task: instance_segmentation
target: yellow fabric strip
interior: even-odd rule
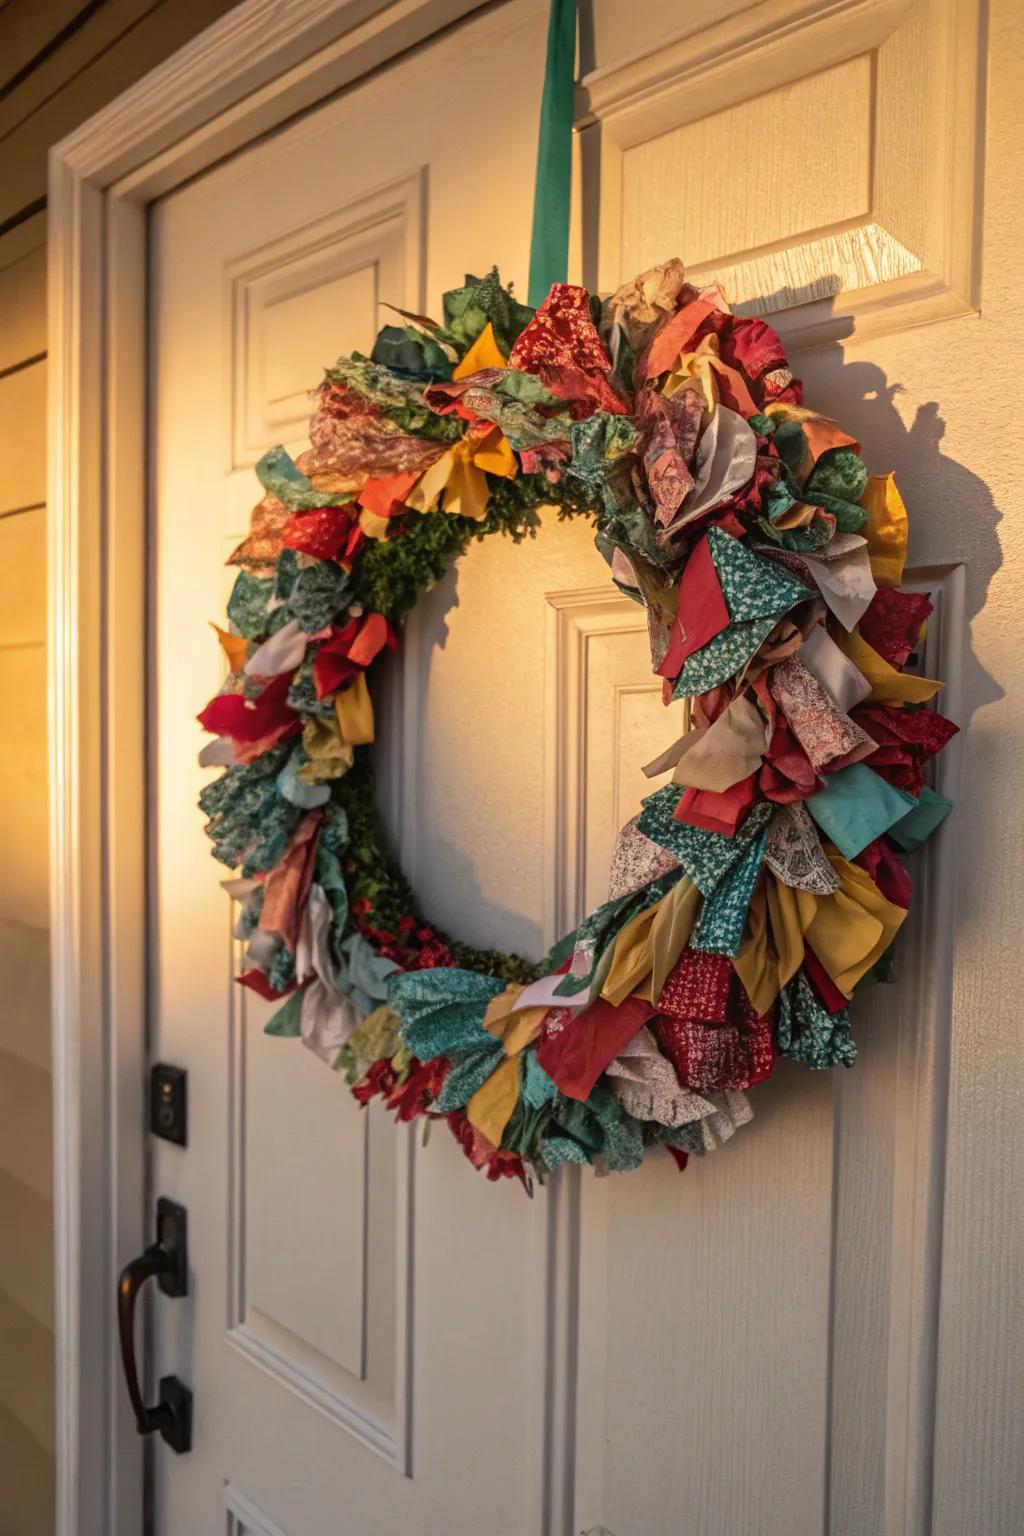
[[[601,989],[601,995],[616,1006],[635,993],[655,1002],[668,975],[688,941],[700,902],[700,893],[688,878],[683,877],[666,896],[633,918],[619,933],[612,952],[611,963]]]
[[[508,361],[499,347],[493,331],[492,323],[488,322],[454,370],[452,376],[454,380],[461,380],[484,369],[493,368],[505,369]]]
[[[455,453],[454,448],[449,450],[431,465],[405,498],[406,505],[414,510],[425,513],[435,509],[453,471],[454,465]]]
[[[818,898],[811,893],[784,886],[766,871],[760,876],[751,901],[744,938],[734,961],[734,966],[757,1014],[762,1017],[769,1012],[782,988],[794,975],[802,962],[804,954],[804,935],[816,912]]]
[[[496,427],[482,439],[463,438],[431,465],[406,498],[406,505],[420,512],[434,511],[443,501],[444,512],[480,520],[486,515],[489,494],[485,472],[506,477],[515,475],[517,468],[514,454],[503,434]]]
[[[847,997],[851,996],[857,983],[880,957],[897,933],[906,916],[906,911],[885,899],[868,873],[845,859],[835,850],[826,848],[826,852],[841,881],[841,889],[830,896],[819,898],[815,918],[806,930],[807,940],[837,986]]]
[[[514,477],[517,471],[517,464],[512,450],[507,440],[499,430],[495,429],[477,445],[473,452],[472,459],[475,468],[496,475],[507,478]]]
[[[690,938],[701,900],[698,889],[685,875],[660,903],[651,931],[650,942],[650,973],[648,1000],[656,1003],[670,973]]]
[[[498,1039],[503,1038],[503,1025],[510,1015],[518,998],[524,989],[522,984],[510,983],[503,992],[491,999],[486,1008],[483,1021],[484,1027]]]
[[[856,632],[839,631],[838,642],[848,658],[872,685],[870,701],[898,706],[909,703],[913,704],[922,703],[932,698],[944,684],[940,681],[900,672],[892,666]]]
[[[887,586],[898,586],[902,579],[908,543],[908,521],[905,506],[895,484],[893,474],[883,476],[871,476],[859,503],[869,512],[869,521],[861,531],[867,542],[872,573],[877,584]]]
[[[515,1056],[536,1039],[549,1008],[541,1005],[519,1009],[515,1008],[517,1001],[524,989],[521,984],[510,984],[503,993],[492,999],[484,1013],[484,1027],[496,1038],[503,1042],[507,1056]]]
[[[505,1128],[517,1104],[520,1090],[520,1067],[518,1059],[506,1056],[491,1075],[469,1100],[466,1111],[469,1122],[495,1147],[499,1145]]]
[[[664,898],[638,914],[619,932],[612,951],[611,963],[600,994],[616,1007],[637,989],[650,974],[650,936],[656,915]]]
[[[361,529],[368,537],[379,541],[387,538],[391,520],[365,508],[360,511],[359,518],[359,525]]]
[[[229,668],[232,673],[241,670],[246,660],[247,642],[244,636],[236,636],[214,624],[210,626],[215,630],[222,650],[227,660]]]
[[[374,739],[374,714],[372,702],[364,673],[360,672],[354,681],[345,689],[337,693],[335,707],[342,743],[351,746],[372,743]]]
[[[823,896],[787,887],[767,872],[760,878],[750,906],[744,939],[733,964],[757,1014],[764,1016],[802,964],[806,941],[841,991],[850,998],[857,983],[883,953],[906,917],[903,909],[887,901],[866,871],[842,858],[835,849],[825,850],[841,882],[839,891]]]

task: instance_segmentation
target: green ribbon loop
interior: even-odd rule
[[[574,110],[577,0],[552,0],[548,29],[546,66],[541,109],[530,260],[528,298],[532,307],[541,305],[553,283],[567,281],[572,163],[572,129]]]

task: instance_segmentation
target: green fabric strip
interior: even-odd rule
[[[552,0],[549,22],[545,76],[541,108],[528,289],[529,304],[536,308],[545,300],[552,284],[567,281],[568,261],[577,12],[576,0]]]

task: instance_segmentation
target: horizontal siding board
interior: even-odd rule
[[[43,644],[46,636],[46,517],[44,508],[39,507],[22,513],[0,518],[0,648]]]
[[[233,6],[231,0],[197,0],[187,5],[165,0],[158,8],[146,14],[143,20],[69,79],[58,52],[54,62],[61,64],[62,76],[59,90],[24,117],[9,125],[0,142],[3,175],[0,179],[0,224],[46,192],[48,149]]]
[[[46,927],[34,927],[15,918],[0,919],[0,996],[4,999],[0,1012],[0,1051],[13,1055],[42,1070],[49,1071],[51,1062],[51,1040],[49,962],[50,935]]]
[[[41,1446],[52,1454],[54,1446],[53,1334],[5,1292],[0,1289],[0,1408],[7,1408]]]
[[[7,89],[10,81],[29,66],[51,42],[85,8],[86,0],[47,0],[43,5],[37,0],[7,0],[0,13],[0,91]]]
[[[10,1053],[0,1053],[0,1171],[7,1173],[45,1199],[52,1189],[53,1166],[52,1149],[52,1086],[50,1073]]]
[[[0,920],[13,919],[39,929],[48,927],[48,837],[45,646],[40,645],[0,648],[0,717],[5,722],[4,751],[0,758],[0,845],[4,852],[3,878],[0,882]]]
[[[46,486],[46,363],[40,362],[0,378],[0,463],[3,467],[0,476],[0,514],[45,502]]]
[[[46,1329],[52,1329],[54,1316],[53,1277],[53,1208],[51,1199],[30,1188],[7,1172],[0,1170],[0,1232],[4,1233],[0,1247],[0,1288]]]
[[[0,1408],[0,1536],[52,1536],[55,1524],[55,1467],[53,1455],[39,1444],[11,1413]]]
[[[40,214],[18,225],[0,240],[0,373],[46,350],[46,215]]]
[[[167,0],[105,0],[86,21],[51,51],[5,96],[0,90],[0,140],[22,121],[43,109],[64,86],[104,53],[110,50],[144,18]],[[69,17],[57,14],[46,29],[46,35],[27,58],[38,57],[45,47],[62,29]],[[84,0],[73,7],[73,13],[83,9]],[[3,33],[3,15],[0,11],[0,41]],[[5,69],[2,73],[9,78],[16,72]],[[48,4],[38,9],[49,13],[52,7]]]

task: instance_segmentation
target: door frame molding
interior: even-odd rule
[[[51,926],[56,1256],[57,1536],[136,1536],[142,1527],[144,1458],[121,1387],[114,1313],[116,1275],[146,1242],[145,1136],[147,873],[146,699],[148,206],[222,158],[362,78],[493,0],[245,0],[50,150],[48,220],[48,639]]]

